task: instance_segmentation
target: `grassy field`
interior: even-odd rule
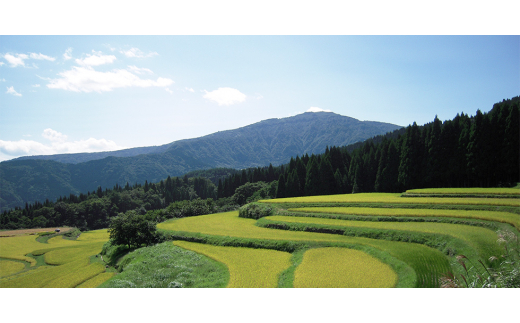
[[[319,287],[326,288],[383,288],[394,287],[397,282],[397,275],[390,267],[377,259],[357,250],[342,248],[318,248],[316,249],[311,249],[305,252],[302,263],[296,268],[294,283],[294,287],[301,288],[315,288]]]
[[[307,207],[305,208],[289,208],[288,211],[295,212],[349,215],[372,216],[399,217],[444,217],[451,218],[474,219],[499,222],[511,224],[518,230],[520,230],[520,215],[507,212],[472,210],[453,210],[431,209],[413,209],[391,208],[371,208],[349,207]]]
[[[225,266],[215,261],[191,251],[185,250],[172,244],[172,242],[167,242],[153,246],[141,248],[129,253],[120,260],[119,267],[123,271],[105,282],[98,287],[116,288],[114,287],[139,288],[147,288],[154,287],[161,288],[184,287],[225,287],[229,280],[229,273]]]
[[[260,288],[277,287],[280,273],[288,268],[291,264],[290,262],[291,254],[284,252],[273,250],[232,247],[226,247],[195,243],[183,241],[174,241],[174,244],[181,247],[204,255],[223,263],[228,267],[230,275],[229,283],[226,287],[233,288]]]

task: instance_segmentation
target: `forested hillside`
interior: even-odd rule
[[[414,124],[407,127],[401,136],[398,131],[366,141],[361,145],[337,147],[327,147],[324,154],[296,156],[287,164],[276,167],[256,167],[235,171],[231,169],[217,169],[193,172],[190,176],[171,178],[153,184],[117,186],[110,190],[99,188],[91,193],[61,197],[55,202],[48,200],[44,203],[27,203],[24,208],[3,212],[0,222],[0,228],[35,227],[49,225],[69,225],[92,228],[102,227],[108,223],[110,217],[126,211],[138,209],[142,212],[164,209],[163,216],[188,216],[235,208],[240,205],[258,198],[288,197],[363,192],[401,192],[407,189],[429,187],[482,187],[511,186],[520,181],[519,139],[520,99],[516,97],[496,104],[489,113],[476,112],[474,118],[462,113],[453,119],[442,122],[437,118],[431,123],[421,126]]]
[[[53,160],[33,159],[14,160],[0,163],[0,212],[16,206],[22,207],[26,202],[42,201],[47,198],[53,200],[63,195],[84,193],[94,190],[98,187],[112,187],[116,184],[154,182],[162,180],[169,176],[181,176],[191,171],[214,168],[229,168],[240,169],[250,167],[285,164],[292,156],[306,154],[321,153],[327,145],[343,146],[400,128],[391,124],[375,122],[365,122],[332,113],[321,112],[317,113],[306,113],[287,118],[267,120],[234,130],[223,131],[199,138],[178,141],[167,145],[153,148],[152,152],[129,157],[109,157],[72,164],[61,163]],[[85,157],[105,156],[106,153],[56,155],[57,160],[71,160],[78,161]],[[132,150],[146,151],[145,147]]]

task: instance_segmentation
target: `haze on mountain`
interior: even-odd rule
[[[38,200],[54,200],[60,196],[95,190],[99,186],[104,188],[131,183],[157,182],[169,176],[180,176],[194,170],[222,167],[238,169],[287,163],[291,157],[322,153],[327,146],[344,146],[401,128],[401,126],[382,122],[362,121],[330,112],[308,112],[291,117],[265,120],[248,126],[232,130],[222,131],[198,138],[181,140],[160,146],[135,148],[111,152],[68,154],[24,157],[0,163],[1,205],[3,210]]]

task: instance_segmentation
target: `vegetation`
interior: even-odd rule
[[[518,230],[520,230],[520,216],[514,213],[494,211],[470,210],[436,209],[422,209],[384,208],[340,207],[308,207],[306,208],[289,208],[288,211],[293,212],[318,213],[323,217],[323,214],[330,214],[332,218],[360,220],[367,216],[388,217],[387,221],[399,221],[394,217],[414,217],[427,218],[438,217],[464,219],[475,219],[512,224]],[[340,215],[357,215],[362,216],[354,218]],[[380,221],[386,219],[376,219]],[[334,216],[337,214],[341,216]],[[374,220],[372,218],[367,220]]]
[[[239,210],[239,217],[245,218],[258,219],[264,217],[269,216],[273,214],[273,208],[267,205],[265,205],[258,203],[251,203],[241,207]]]
[[[128,245],[128,248],[140,248],[143,244],[148,246],[159,241],[156,231],[156,222],[155,222],[144,214],[139,214],[134,211],[127,211],[127,212],[111,219],[111,222],[108,230],[110,237],[114,244],[119,244]]]
[[[103,283],[98,287],[119,288],[123,287],[130,288],[135,288],[154,287],[158,288],[203,287],[224,287],[227,283],[229,279],[229,274],[225,267],[215,261],[195,253],[175,246],[170,242],[165,242],[154,246],[142,248],[131,252],[122,258],[119,263],[119,267],[120,273]]]
[[[278,278],[281,272],[289,267],[291,255],[286,252],[271,250],[230,247],[214,246],[183,241],[175,241],[174,244],[183,248],[200,253],[223,263],[228,267],[230,275],[229,282],[227,287],[234,288],[260,288],[277,287],[278,282]]]
[[[17,273],[21,271],[26,267],[24,263],[16,261],[13,261],[0,259],[0,277],[5,277]]]
[[[315,249],[311,249],[305,252],[302,263],[298,266],[295,273],[294,286],[298,288],[304,287],[313,288],[381,288],[394,287],[397,282],[397,276],[391,268],[377,259],[357,250],[342,248],[319,248]]]

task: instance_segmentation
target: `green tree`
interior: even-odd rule
[[[148,219],[146,215],[141,215],[134,211],[127,211],[125,214],[121,213],[117,216],[111,219],[110,225],[108,230],[110,239],[112,240],[114,244],[119,244],[126,245],[130,248],[140,248],[143,244],[150,245],[157,241],[156,222]]]

